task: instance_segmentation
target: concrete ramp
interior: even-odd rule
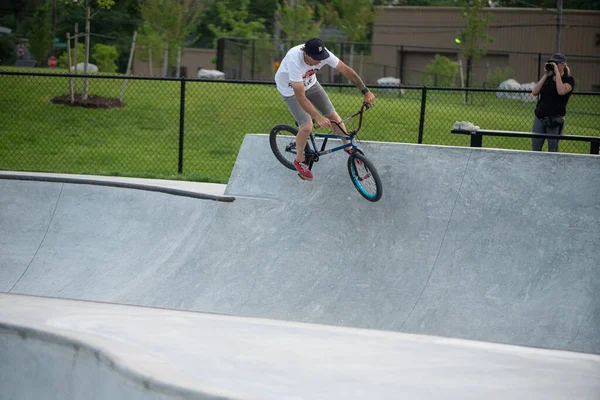
[[[531,400],[597,400],[600,396],[600,356],[409,334],[225,316],[188,312],[6,294],[0,294],[0,377],[0,399],[55,400],[74,399],[96,400],[115,399],[137,400],[198,399],[398,399],[433,400],[437,399],[480,400],[526,399]]]
[[[326,156],[314,167],[315,182],[301,181],[294,172],[283,168],[271,153],[266,135],[247,135],[225,194],[237,197],[234,203],[216,203],[153,192],[55,183],[0,181],[0,264],[8,282],[0,289],[5,292],[199,311],[244,316],[406,332],[600,354],[600,199],[600,157],[588,156],[379,143],[364,143],[364,150],[381,174],[385,191],[382,200],[375,204],[362,199],[349,180],[344,154]]]

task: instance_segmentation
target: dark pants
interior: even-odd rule
[[[559,125],[554,127],[548,127],[543,124],[541,120],[534,116],[532,131],[534,133],[545,133],[550,134],[561,135],[563,130],[564,124]],[[541,151],[543,147],[545,139],[533,138],[532,141],[532,151]],[[558,152],[558,140],[554,139],[548,139],[548,152]]]

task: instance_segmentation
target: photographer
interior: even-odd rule
[[[532,95],[536,96],[540,95],[535,111],[532,133],[544,133],[561,135],[564,127],[564,119],[566,112],[566,106],[575,84],[574,78],[570,76],[570,71],[566,63],[567,59],[565,55],[561,53],[555,53],[548,61],[545,65],[545,71],[541,78],[535,85],[532,90]],[[541,151],[544,143],[544,139],[533,138],[532,141],[532,151]],[[552,139],[548,139],[548,152],[558,152],[558,140]]]

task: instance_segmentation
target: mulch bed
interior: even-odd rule
[[[63,95],[52,98],[51,102],[57,104],[61,104],[71,106],[75,106],[89,108],[120,108],[126,105],[118,99],[114,98],[109,98],[100,96],[92,95],[88,95],[87,101],[82,100],[82,94],[74,94],[74,103],[71,103],[70,95]]]

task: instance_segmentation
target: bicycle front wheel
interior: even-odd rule
[[[298,131],[296,128],[289,125],[282,124],[274,127],[271,131],[269,137],[270,146],[276,158],[286,167],[292,170],[296,170],[293,163],[296,157],[296,135]],[[309,152],[310,149],[307,142],[305,149],[305,153]]]
[[[348,159],[348,171],[353,184],[360,194],[366,199],[373,202],[380,200],[382,196],[382,184],[379,176],[373,164],[363,155],[357,152],[351,155]]]

